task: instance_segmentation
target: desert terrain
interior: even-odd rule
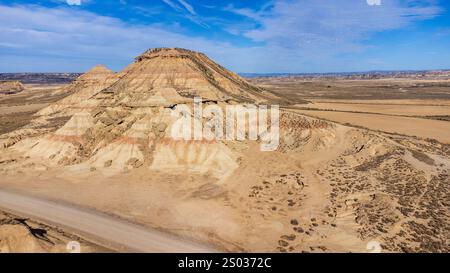
[[[225,69],[203,54],[187,50],[162,48],[150,50],[139,56],[124,71],[114,72],[102,66],[97,66],[69,83],[25,83],[23,92],[0,95],[0,189],[95,211],[219,251],[258,252],[369,252],[368,243],[376,241],[384,252],[449,252],[450,247],[450,80],[444,76],[392,76],[374,79],[267,77],[245,79]],[[280,105],[280,144],[275,151],[265,152],[260,150],[260,140],[219,141],[173,140],[170,136],[170,110],[181,104],[192,104],[192,97],[202,96],[205,104],[223,106],[245,103]],[[0,227],[0,250],[15,252],[58,251],[57,247],[34,247],[35,242],[11,244],[8,236],[32,238],[26,225],[9,223],[22,223],[17,216],[2,213],[6,228]]]
[[[85,253],[110,252],[110,250],[85,240],[60,228],[41,223],[33,219],[26,218],[12,214],[8,212],[0,211],[0,253],[18,252],[21,253],[71,253],[79,248],[72,248],[72,242],[77,242],[81,245],[79,250]]]
[[[450,117],[450,99],[449,95],[450,83],[449,75],[445,72],[441,74],[431,73],[418,76],[414,74],[401,75],[397,77],[390,75],[374,79],[334,78],[280,77],[258,78],[251,79],[252,83],[274,90],[281,95],[287,97],[301,97],[309,102],[291,107],[303,114],[343,124],[366,128],[372,130],[438,140],[444,143],[449,143],[450,129],[448,121]]]

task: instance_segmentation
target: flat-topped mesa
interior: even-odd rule
[[[139,56],[135,58],[135,62],[139,62],[145,59],[150,59],[159,57],[166,58],[181,58],[192,57],[196,55],[203,55],[201,56],[206,57],[207,56],[202,53],[196,52],[191,50],[180,48],[153,48],[149,49]]]

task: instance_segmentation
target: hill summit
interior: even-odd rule
[[[151,97],[161,97],[171,103],[179,103],[195,97],[202,97],[204,101],[227,102],[259,102],[275,98],[271,93],[258,87],[252,85],[239,76],[216,63],[203,54],[189,50],[177,48],[156,48],[148,50],[136,58],[134,63],[118,74],[119,79],[115,84],[104,90],[103,92],[118,95],[122,98],[125,97],[131,100],[136,99],[140,102],[145,101]]]

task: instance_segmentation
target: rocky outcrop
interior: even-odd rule
[[[20,81],[0,81],[0,94],[14,94],[22,91],[26,89]]]

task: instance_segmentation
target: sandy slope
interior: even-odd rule
[[[146,229],[136,225],[97,213],[58,203],[6,191],[0,191],[0,207],[17,212],[24,215],[41,219],[48,222],[67,227],[103,243],[110,245],[115,248],[121,248],[125,247],[126,250],[142,252],[211,252],[216,250],[211,248],[170,236],[159,231]]]

